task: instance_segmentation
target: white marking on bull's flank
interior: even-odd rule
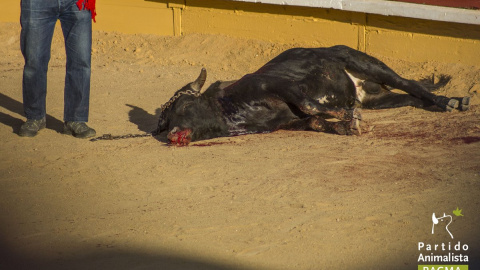
[[[323,104],[327,102],[328,100],[327,101],[327,96],[325,96],[323,97],[318,99],[318,102],[321,104]]]
[[[346,73],[349,77],[355,86],[356,90],[356,99],[361,102],[362,102],[366,95],[366,93],[362,86],[363,86],[363,82],[365,81],[358,78],[357,78],[345,70]]]

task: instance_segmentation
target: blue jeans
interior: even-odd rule
[[[46,116],[47,71],[50,58],[51,45],[56,21],[60,20],[65,42],[66,56],[66,72],[64,94],[64,121],[73,121],[88,122],[90,87],[92,30],[92,22],[90,11],[86,10],[80,10],[76,5],[76,0],[21,0],[21,31],[20,44],[25,63],[23,74],[23,101],[25,114],[27,119],[38,120]]]

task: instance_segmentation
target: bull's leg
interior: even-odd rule
[[[320,132],[329,132],[338,134],[343,135],[361,135],[361,128],[360,123],[361,119],[360,110],[356,109],[354,114],[354,118],[349,121],[338,121],[334,122],[328,121],[324,118],[320,116],[313,116],[306,118],[296,119],[289,122],[283,125],[278,127],[279,129],[290,130],[314,130]]]
[[[295,104],[301,111],[309,115],[314,116],[321,115],[325,115],[344,121],[351,121],[354,117],[354,113],[355,109],[348,109],[331,107],[323,105],[318,102],[314,100],[307,100],[305,97],[305,100],[300,101],[299,104]]]
[[[368,81],[363,81],[361,84],[364,91],[364,95],[360,101],[361,107],[371,109],[377,109],[394,108],[406,106],[411,106],[419,108],[426,108],[435,105],[433,102],[423,99],[407,94],[400,94],[392,92],[382,85]],[[465,111],[469,109],[470,101],[470,97],[451,97],[459,102],[459,107],[457,108],[461,111]],[[436,89],[437,85],[426,86]],[[444,82],[439,82],[438,85],[444,85]]]
[[[299,118],[301,119],[296,119],[292,120],[287,123],[283,124],[278,127],[278,129],[287,130],[303,131],[306,130],[310,129],[310,124],[309,126],[310,118]]]
[[[373,109],[382,109],[403,107],[406,106],[410,106],[418,108],[425,108],[434,105],[434,103],[406,94],[399,94],[390,92],[386,92],[379,95],[368,95],[362,103],[362,108]]]
[[[358,51],[350,49],[347,53],[346,60],[347,63],[346,68],[349,73],[352,73],[362,79],[380,84],[387,85],[404,91],[413,96],[436,105],[447,112],[459,107],[460,102],[458,100],[449,98],[444,96],[438,96],[430,92],[423,86],[419,83],[413,80],[408,80],[401,77],[381,61]]]
[[[354,112],[352,119],[348,121],[344,121],[330,122],[319,116],[314,116],[308,119],[308,125],[311,129],[322,132],[331,132],[342,135],[361,135],[362,132],[360,123],[361,121],[361,116],[360,112],[357,108]]]
[[[422,85],[415,81],[411,80],[407,80],[403,79],[400,81],[394,79],[392,82],[386,84],[399,89],[403,90],[409,94],[428,102],[432,102],[440,108],[445,111],[451,111],[458,108],[459,104],[458,100],[449,98],[444,96],[438,96],[432,93],[425,89]]]

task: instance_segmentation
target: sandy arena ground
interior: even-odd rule
[[[48,79],[47,128],[34,138],[21,138],[16,134],[24,120],[21,89],[23,61],[19,48],[19,24],[0,23],[0,267],[6,269],[273,269],[417,269],[419,255],[441,254],[441,251],[418,251],[418,243],[451,245],[450,253],[468,255],[470,269],[480,269],[480,68],[458,64],[412,63],[377,56],[404,77],[415,79],[442,73],[453,76],[453,80],[438,93],[449,96],[472,96],[471,111],[446,113],[427,111],[410,107],[375,111],[364,110],[362,114],[369,132],[361,136],[343,136],[311,132],[280,131],[267,134],[222,138],[195,143],[188,147],[170,147],[153,138],[91,142],[60,134],[63,117],[64,49],[60,28],[55,33]],[[94,32],[90,125],[96,129],[98,134],[111,133],[117,135],[150,131],[156,126],[159,108],[178,89],[197,77],[202,66],[210,73],[206,84],[219,80],[231,80],[253,71],[285,49],[303,44],[280,44],[210,35],[171,37]],[[432,213],[453,215],[453,221],[448,227],[454,239],[445,230],[446,222],[439,222],[432,236]],[[467,251],[455,251],[453,246],[459,242],[469,245]],[[451,212],[459,206],[464,216],[456,216]]]

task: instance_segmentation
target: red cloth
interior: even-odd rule
[[[95,0],[78,0],[76,4],[80,10],[85,9],[90,11],[91,12],[91,16],[94,22],[96,22],[95,19],[96,14],[95,7]]]

